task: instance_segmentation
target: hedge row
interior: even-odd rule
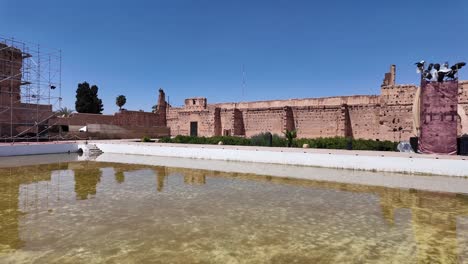
[[[360,139],[352,139],[351,142],[346,138],[342,137],[334,137],[330,138],[323,138],[307,139],[303,138],[293,140],[293,147],[301,147],[305,144],[309,144],[310,148],[335,149],[347,149],[351,143],[354,150],[367,150],[390,151],[395,151],[398,144],[397,142],[368,140]],[[204,144],[217,144],[221,141],[226,145],[260,146],[269,146],[269,134],[264,133],[247,138],[231,136],[200,137],[184,136],[179,135],[173,138],[165,137],[159,140],[159,142],[166,143]],[[274,134],[272,137],[272,147],[283,147],[287,146],[287,141],[284,137]]]
[[[221,136],[207,137],[203,137],[183,136],[179,135],[173,138],[165,137],[164,137],[159,140],[159,142],[166,143],[174,143],[197,144],[218,144],[221,140],[224,144],[229,145],[250,145],[250,139],[246,138],[230,136]]]

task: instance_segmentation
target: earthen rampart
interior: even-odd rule
[[[295,99],[279,100],[256,101],[252,102],[226,103],[222,103],[210,104],[209,106],[217,107],[227,109],[235,109],[233,108],[242,109],[263,108],[286,107],[284,106],[295,107],[322,106],[339,106],[343,104],[351,105],[374,104],[379,104],[380,97],[376,95],[355,95],[353,96],[338,96],[334,97],[314,98]]]
[[[380,95],[361,95],[314,98],[228,103],[222,103],[208,104],[206,98],[201,97],[189,98],[185,100],[185,105],[177,108],[169,107],[167,114],[167,123],[171,130],[171,135],[196,135],[201,136],[232,135],[249,137],[260,133],[269,132],[281,135],[285,129],[297,131],[298,137],[302,138],[333,137],[337,136],[379,140],[387,140],[396,141],[407,140],[414,135],[413,122],[413,106],[418,86],[410,84],[399,85],[395,83],[396,67],[392,65],[381,86]],[[459,81],[459,117],[460,121],[459,134],[468,133],[468,81]]]
[[[60,117],[49,120],[49,125],[56,127],[53,130],[59,133],[77,134],[82,137],[91,136],[94,138],[141,138],[142,136],[155,137],[169,136],[169,128],[166,126],[167,122],[167,104],[165,100],[164,90],[159,89],[158,106],[155,112],[149,112],[122,110],[112,115],[95,114],[85,113],[75,113],[68,117]],[[79,134],[79,130],[86,126],[86,134]]]

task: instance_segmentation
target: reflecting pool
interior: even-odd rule
[[[0,263],[313,263],[468,263],[468,195],[341,183],[284,178],[249,174],[103,162],[83,161],[57,163],[6,168],[0,168]]]

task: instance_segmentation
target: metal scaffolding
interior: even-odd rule
[[[61,108],[62,100],[61,93],[62,79],[61,81],[62,54],[61,50],[49,48],[36,44],[22,41],[12,38],[8,38],[0,36],[0,136],[2,141],[39,140],[48,136],[49,128],[54,117],[54,112]]]

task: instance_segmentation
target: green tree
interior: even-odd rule
[[[285,136],[287,140],[287,143],[288,147],[292,147],[293,144],[293,140],[297,137],[297,133],[296,130],[288,130],[286,129],[283,133]]]
[[[156,104],[157,105],[153,105],[152,108],[152,112],[155,113],[157,111],[158,105]]]
[[[72,115],[74,111],[73,110],[66,107],[61,107],[63,108],[59,108],[56,112],[55,110],[55,115],[59,117],[67,117],[71,116],[71,113]]]
[[[120,95],[116,97],[116,104],[119,108],[120,111],[122,108],[122,106],[124,106],[126,102],[126,97],[124,95]]]
[[[88,82],[82,82],[84,83],[79,83],[76,92],[76,97],[75,108],[77,112],[82,113],[92,113],[99,114],[103,112],[103,107],[102,100],[98,98],[98,87],[95,85],[90,86]]]

